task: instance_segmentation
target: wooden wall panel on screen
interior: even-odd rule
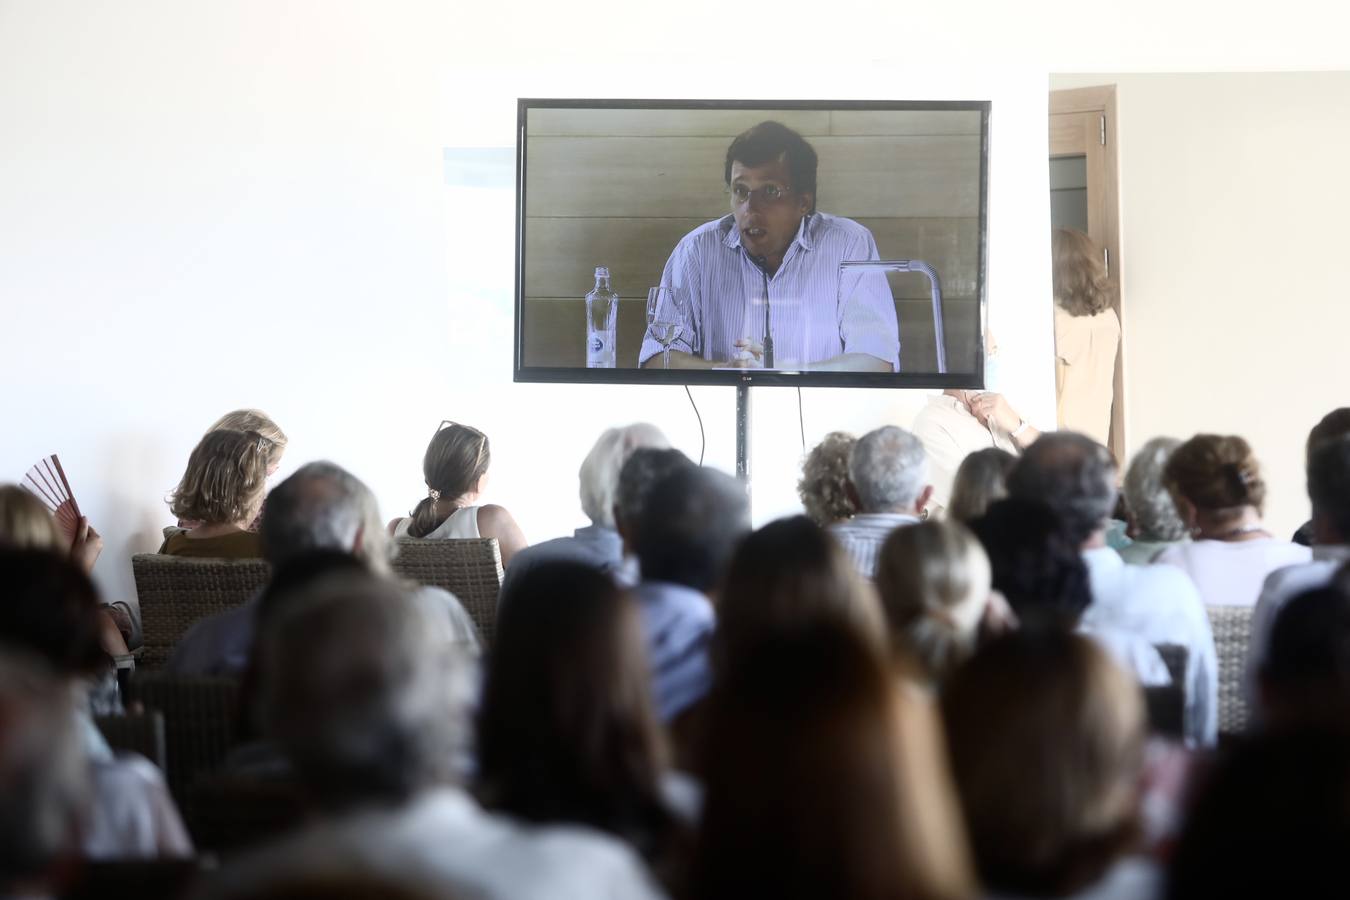
[[[698,217],[706,220],[725,214],[729,207],[723,179],[726,138],[540,137],[531,139],[526,189],[529,215],[555,217]],[[978,217],[979,145],[968,136],[874,137],[823,137],[813,141],[820,159],[817,181],[819,209],[853,217]]]
[[[830,133],[830,112],[809,110],[774,110],[622,109],[536,108],[530,110],[527,126],[530,136],[709,136],[730,139],[753,125],[766,120],[778,121],[808,137]]]

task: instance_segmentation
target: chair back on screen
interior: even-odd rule
[[[490,645],[494,636],[498,599],[504,574],[496,538],[447,539],[399,538],[397,542],[398,551],[392,565],[396,575],[422,585],[439,587],[455,595],[473,620],[485,648]]]
[[[137,554],[131,558],[142,620],[143,643],[138,668],[151,671],[161,669],[167,661],[174,646],[191,625],[206,617],[240,606],[264,586],[270,577],[270,566],[263,560],[194,559],[158,554]]]
[[[1218,730],[1220,735],[1235,735],[1243,733],[1247,728],[1249,715],[1246,695],[1245,668],[1251,629],[1252,608],[1241,606],[1207,606],[1206,610],[1212,627],[1217,652],[1218,668]]]

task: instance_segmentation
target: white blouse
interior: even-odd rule
[[[1154,560],[1154,564],[1168,564],[1180,568],[1190,576],[1206,605],[1219,606],[1254,606],[1267,576],[1275,570],[1285,566],[1308,562],[1311,558],[1310,548],[1274,538],[1264,538],[1245,541],[1221,541],[1209,539],[1174,544],[1163,550]]]
[[[474,539],[481,537],[478,526],[478,514],[479,506],[460,507],[435,529],[422,537],[429,539]],[[405,517],[397,522],[394,534],[396,538],[409,537],[409,529],[413,521],[411,517]]]

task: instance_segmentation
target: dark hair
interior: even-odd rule
[[[781,158],[785,159],[792,182],[791,187],[797,194],[812,194],[812,213],[816,206],[816,178],[818,158],[815,150],[799,133],[776,121],[764,121],[739,134],[728,147],[724,170],[724,182],[730,186],[733,161],[748,167],[757,167]]]
[[[687,896],[710,900],[770,896],[782,900],[830,897],[870,900],[964,896],[968,877],[964,849],[940,751],[925,752],[927,709],[905,694],[877,648],[846,623],[824,620],[817,627],[773,634],[749,647],[718,678],[709,699],[707,761],[704,768],[705,799]]]
[[[490,464],[490,449],[488,437],[478,429],[456,423],[450,423],[434,435],[424,455],[423,469],[425,482],[429,490],[438,492],[440,501],[430,495],[422,499],[412,511],[408,534],[413,537],[422,537],[438,528],[454,510],[452,501],[475,489]]]
[[[512,586],[502,604],[478,716],[478,788],[485,805],[531,823],[578,823],[610,832],[630,842],[652,862],[668,851],[677,828],[661,797],[660,782],[667,755],[650,694],[648,665],[636,605],[607,575],[582,563],[556,560],[529,568]]]
[[[1181,444],[1169,454],[1163,473],[1164,483],[1173,494],[1183,497],[1199,510],[1212,513],[1238,513],[1242,507],[1252,506],[1260,510],[1264,504],[1266,488],[1259,466],[1248,443],[1242,437],[1199,434]]]
[[[743,538],[734,552],[719,595],[717,628],[714,634],[714,656],[720,669],[750,644],[779,633],[811,629],[823,621],[837,621],[856,626],[871,639],[883,640],[884,621],[876,596],[860,578],[850,558],[827,532],[803,515],[776,520]]]
[[[1345,896],[1344,858],[1350,839],[1350,741],[1344,728],[1260,734],[1234,746],[1201,787],[1170,862],[1166,897],[1180,900],[1198,897],[1254,898],[1283,897],[1328,898]]]
[[[1328,721],[1344,720],[1350,712],[1350,596],[1336,587],[1325,587],[1304,592],[1291,600],[1279,612],[1271,629],[1267,652],[1260,670],[1261,695],[1271,721],[1284,725],[1296,721],[1321,719]]]
[[[664,477],[676,471],[690,468],[694,465],[685,454],[674,448],[644,448],[635,449],[621,467],[615,491],[616,525],[631,537],[635,535],[641,516],[653,487]]]
[[[1319,442],[1309,453],[1307,469],[1307,485],[1315,519],[1320,516],[1334,529],[1340,542],[1345,543],[1350,542],[1350,434]]]
[[[982,517],[969,524],[990,559],[993,588],[1004,596],[1024,627],[1074,628],[1092,600],[1089,574],[1076,543],[1068,537],[1058,516],[1045,503],[1016,499],[1007,499],[993,503]]]
[[[1143,761],[1145,720],[1143,696],[1135,680],[1088,637],[1066,631],[1024,629],[1000,637],[981,650],[946,683],[941,699],[953,769],[979,871],[991,893],[1049,897],[1068,896],[1099,879],[1138,839],[1140,825],[1137,784]]]
[[[1307,454],[1311,458],[1312,451],[1318,444],[1350,435],[1350,407],[1340,407],[1326,414],[1310,431],[1306,442]]]
[[[1076,546],[1080,546],[1096,531],[1104,527],[1116,506],[1115,463],[1107,449],[1084,435],[1071,432],[1056,432],[1043,435],[1027,448],[1008,477],[1008,493],[1011,498],[1045,503],[1059,516],[1065,534]]]
[[[734,478],[715,470],[696,467],[682,467],[654,484],[640,515],[635,548],[644,580],[669,582],[708,592],[720,581],[738,540],[749,528],[749,507],[744,486]]]
[[[63,677],[92,675],[106,668],[110,661],[100,642],[101,624],[97,591],[88,576],[70,560],[48,550],[0,549],[0,642],[38,657]]]

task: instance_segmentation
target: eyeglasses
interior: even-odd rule
[[[773,204],[783,200],[793,189],[789,187],[770,183],[753,190],[742,184],[735,184],[727,191],[733,199],[736,205],[744,204],[753,196],[763,204]]]

